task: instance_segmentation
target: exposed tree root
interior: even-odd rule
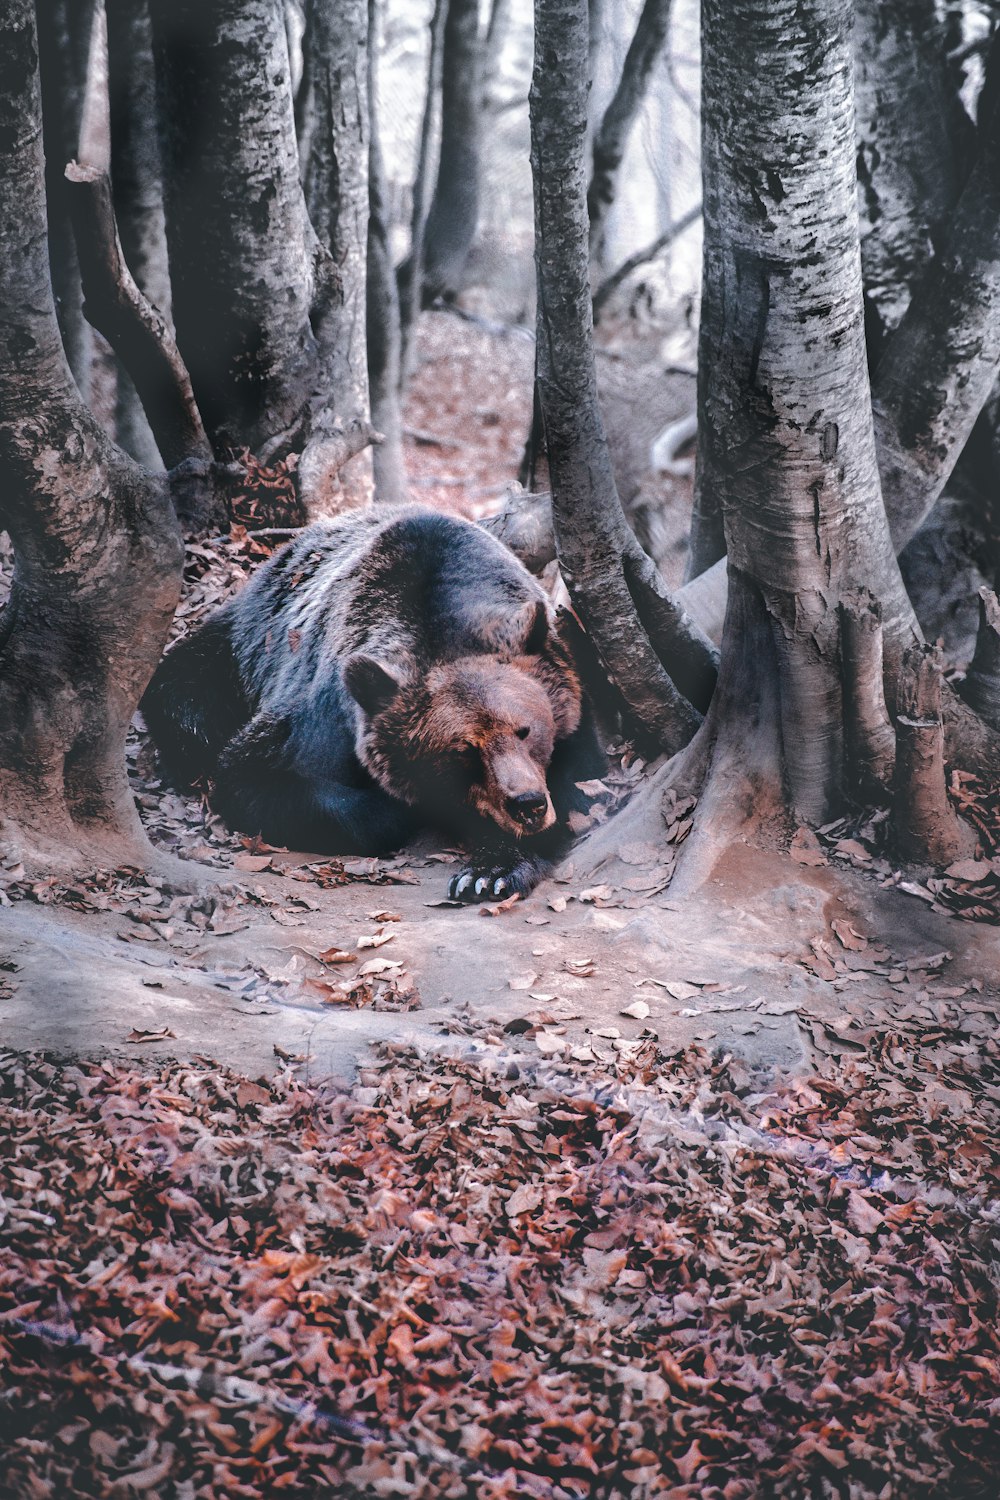
[[[942,683],[940,653],[936,648],[917,647],[906,654],[900,680],[900,697],[896,731],[897,750],[893,802],[893,819],[896,844],[902,857],[916,863],[945,864],[975,852],[977,841],[974,831],[958,817],[947,798],[944,765],[944,729],[941,712]]]

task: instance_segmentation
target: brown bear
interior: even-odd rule
[[[542,588],[504,546],[472,523],[414,507],[359,511],[311,526],[269,560],[236,596],[162,660],[141,707],[169,776],[181,784],[208,783],[213,806],[230,825],[277,844],[326,853],[384,853],[399,847],[421,826],[436,826],[465,842],[471,861],[451,882],[451,896],[467,900],[527,893],[570,842],[568,813],[586,804],[576,783],[600,774],[605,764],[578,672]]]

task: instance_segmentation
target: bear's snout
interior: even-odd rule
[[[525,792],[508,798],[506,804],[508,815],[528,833],[539,832],[543,828],[548,810],[548,799],[545,795],[534,792]]]

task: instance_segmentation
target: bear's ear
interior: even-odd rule
[[[367,715],[373,717],[386,708],[394,699],[402,687],[402,681],[388,667],[369,656],[359,653],[349,658],[343,669],[344,682],[347,690]]]

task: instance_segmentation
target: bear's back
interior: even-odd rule
[[[230,604],[232,638],[244,681],[258,702],[298,704],[332,687],[347,656],[359,651],[419,673],[438,662],[478,653],[502,654],[518,637],[518,621],[546,599],[542,589],[506,547],[474,524],[421,508],[407,506],[354,512],[312,525],[268,561]]]

